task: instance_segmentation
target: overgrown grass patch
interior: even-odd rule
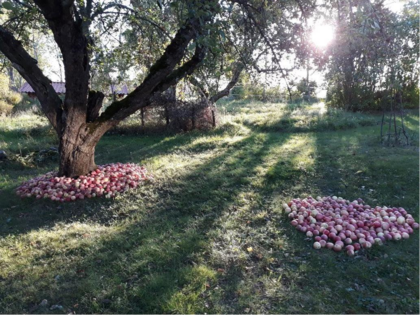
[[[221,105],[221,112],[224,113],[225,119],[232,119],[237,122],[258,130],[265,132],[274,132],[278,131],[295,132],[338,130],[367,126],[373,126],[380,123],[380,118],[373,115],[368,115],[360,113],[352,113],[341,110],[329,108],[322,102],[308,105],[302,104],[285,104],[257,102],[247,103],[239,102],[234,106],[230,104],[226,106]]]

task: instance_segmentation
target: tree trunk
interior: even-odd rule
[[[169,110],[167,104],[164,109],[165,110],[165,114],[166,126],[169,126],[170,122]]]
[[[94,157],[95,153],[95,147],[105,132],[117,124],[116,122],[99,123],[95,122],[89,123],[71,123],[69,122],[61,134],[60,139],[59,154],[60,152],[59,170],[58,175],[61,176],[72,177],[72,178],[87,174],[97,168]]]
[[[12,66],[8,66],[10,67],[7,67],[7,70],[9,78],[10,85],[10,89],[14,91],[18,91],[18,89],[15,83],[14,75],[14,71]]]
[[[145,124],[144,117],[144,110],[146,109],[142,108],[141,109],[141,125],[144,129]]]
[[[195,112],[195,107],[193,106],[191,114],[192,130],[195,130],[196,129],[196,125]]]
[[[216,126],[216,115],[214,106],[216,105],[213,105],[213,107],[211,111],[212,115],[212,127],[215,128]]]
[[[81,175],[85,175],[97,168],[94,159],[95,148],[96,144],[92,144],[88,145],[84,144],[77,144],[71,145],[62,142],[60,145],[60,155],[59,172],[59,176],[73,177],[77,177]]]

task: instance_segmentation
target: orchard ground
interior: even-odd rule
[[[96,163],[133,162],[145,165],[156,180],[114,200],[99,198],[64,204],[45,200],[19,199],[14,192],[20,182],[56,169],[57,154],[48,148],[58,145],[45,119],[29,115],[0,119],[0,147],[8,153],[10,159],[0,163],[0,312],[5,313],[316,313],[419,313],[419,233],[417,229],[410,239],[374,247],[353,257],[325,249],[315,250],[305,236],[294,229],[282,209],[282,203],[296,197],[335,195],[352,200],[361,197],[370,205],[402,206],[419,221],[419,182],[418,111],[410,111],[405,121],[413,146],[384,147],[379,142],[380,116],[372,114],[355,114],[326,109],[322,104],[304,105],[267,104],[252,102],[226,102],[219,105],[222,123],[216,130],[173,135],[156,134],[134,135],[136,118],[129,120],[101,140],[96,151]],[[39,306],[45,298],[48,305]]]

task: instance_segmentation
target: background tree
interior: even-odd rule
[[[307,100],[311,97],[315,96],[315,92],[317,87],[317,83],[314,81],[308,81],[305,77],[298,82],[296,87],[298,91],[299,91],[301,95],[304,95]]]
[[[398,59],[399,69],[398,78],[401,83],[401,88],[402,100],[408,105],[414,106],[416,108],[418,107],[419,97],[419,64],[420,58],[419,35],[419,25],[418,27],[420,1],[409,1],[404,7],[402,13],[397,16],[397,20],[395,26],[395,45],[398,50]]]
[[[334,106],[343,108],[356,110],[359,109],[364,99],[366,104],[373,100],[373,96],[376,88],[376,83],[380,74],[380,62],[385,58],[385,46],[383,40],[376,27],[375,22],[367,12],[366,8],[362,2],[354,2],[350,0],[348,1],[338,1],[332,8],[332,15],[336,17],[336,39],[329,49],[331,59],[327,66],[327,70],[326,79],[328,83],[327,101]]]
[[[335,2],[330,9],[331,14],[336,17],[336,38],[325,55],[330,57],[326,65],[326,79],[328,86],[327,100],[330,105],[347,109],[347,110],[378,109],[382,107],[385,93],[392,90],[388,86],[391,77],[397,78],[392,72],[398,72],[401,83],[407,87],[417,85],[416,67],[412,67],[418,62],[418,37],[418,29],[415,22],[416,16],[413,9],[411,15],[406,13],[396,14],[387,9],[382,1],[358,1],[349,0]],[[403,94],[409,94],[407,90]]]
[[[229,95],[230,90],[236,85],[245,69],[247,74],[256,81],[261,81],[263,92],[267,89],[272,89],[262,77],[269,75],[279,75],[287,80],[287,73],[299,67],[298,58],[295,58],[295,65],[286,70],[282,65],[283,61],[289,61],[298,55],[302,49],[302,43],[299,39],[304,32],[304,19],[312,15],[315,5],[309,1],[283,2],[279,3],[273,2],[268,5],[261,1],[259,6],[247,7],[243,10],[230,10],[226,20],[230,22],[224,25],[220,38],[220,44],[217,50],[209,52],[203,63],[194,74],[190,81],[200,90],[200,94],[205,97],[213,104],[222,97]],[[290,94],[290,88],[286,81]],[[277,83],[275,88],[279,87]]]

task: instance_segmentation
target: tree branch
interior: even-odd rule
[[[188,75],[192,74],[193,72],[203,60],[206,54],[206,48],[197,44],[196,48],[195,53],[191,59],[175,70],[164,80],[154,89],[153,93],[164,91],[171,86],[175,85],[183,78]]]
[[[245,67],[243,63],[237,63],[233,72],[233,75],[230,81],[226,87],[222,90],[217,93],[210,98],[210,101],[213,103],[217,102],[220,98],[224,97],[229,95],[231,89],[235,86],[239,79],[241,73]]]
[[[188,79],[191,84],[196,87],[198,91],[202,97],[208,99],[209,97],[209,93],[203,84],[196,79],[195,77],[191,76]]]
[[[28,4],[18,0],[14,0],[12,1],[26,8],[31,10],[35,8],[34,7]]]
[[[124,99],[112,103],[99,118],[100,121],[105,121],[109,119],[120,121],[146,105],[152,94],[158,91],[162,91],[169,86],[174,84],[183,77],[192,71],[198,64],[203,55],[203,49],[197,45],[195,54],[192,59],[176,70],[173,70],[176,66],[181,61],[185,54],[185,50],[192,39],[196,37],[197,31],[200,27],[200,21],[197,17],[189,21],[184,27],[180,28],[171,42],[167,47],[163,55],[155,63],[150,69],[149,74],[140,86],[139,86]]]
[[[102,106],[102,103],[105,96],[102,92],[92,91],[90,91],[89,94],[88,98],[87,115],[87,122],[92,122],[98,118],[99,116],[99,112]]]
[[[148,19],[148,18],[141,15],[136,11],[131,8],[119,3],[112,3],[108,4],[102,8],[97,9],[91,16],[91,20],[93,20],[98,16],[102,14],[106,13],[106,10],[112,8],[116,8],[123,9],[134,15],[135,17],[148,23],[149,23],[155,27],[163,34],[167,37],[170,38],[170,36],[168,32],[162,27],[152,20]]]
[[[11,61],[13,66],[30,85],[34,90],[41,104],[42,109],[45,114],[54,128],[59,132],[61,127],[61,112],[62,102],[61,100],[51,85],[51,81],[44,75],[37,65],[37,61],[30,56],[22,46],[20,42],[14,38],[12,34],[0,25],[0,49],[5,56]]]
[[[88,93],[88,85],[90,76],[89,72],[90,68],[89,59],[90,58],[88,45],[89,41],[83,30],[83,23],[75,21],[75,9],[74,0],[64,0],[60,1],[52,0],[33,0],[39,8],[47,21],[56,42],[63,56],[66,82],[66,93],[64,103],[64,110],[68,119],[73,119],[69,116],[75,115],[83,121],[86,121],[86,112]]]

